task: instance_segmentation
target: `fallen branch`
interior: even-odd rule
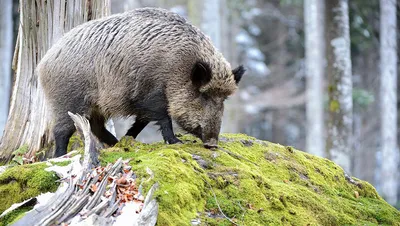
[[[77,129],[83,133],[85,140],[85,150],[83,164],[80,165],[79,160],[80,156],[71,158],[73,160],[68,169],[57,172],[62,179],[62,184],[51,198],[47,200],[47,204],[37,207],[30,211],[13,225],[34,225],[41,225],[40,226],[65,224],[72,225],[155,225],[158,213],[158,204],[152,197],[158,185],[153,185],[145,199],[141,193],[135,183],[135,176],[131,170],[131,167],[126,165],[129,161],[124,161],[120,158],[116,162],[105,167],[99,166],[98,152],[95,147],[95,141],[91,133],[89,121],[82,116],[68,113],[73,120]],[[130,220],[121,221],[117,220],[124,214],[128,214]],[[125,211],[127,205],[135,210],[129,209]],[[62,169],[59,166],[52,169]]]

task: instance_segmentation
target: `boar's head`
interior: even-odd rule
[[[190,77],[183,83],[176,82],[175,87],[171,89],[168,95],[169,103],[169,111],[172,117],[177,123],[181,127],[188,132],[196,136],[202,140],[206,148],[213,148],[217,147],[224,107],[224,102],[228,96],[233,94],[237,88],[240,80],[245,71],[242,65],[233,70],[229,67],[211,67],[210,64],[203,62],[196,62],[192,68],[190,73]]]

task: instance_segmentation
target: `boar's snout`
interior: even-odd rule
[[[204,145],[204,147],[210,149],[219,147],[218,146],[218,139],[214,138],[210,138],[212,139],[208,139],[207,141],[203,141]]]
[[[202,140],[205,148],[211,149],[212,148],[217,148],[218,146],[218,139],[221,127],[221,123],[223,107],[222,103],[221,101],[221,105],[218,107],[214,107],[211,105],[207,110],[206,119],[204,124],[204,127],[202,127]]]
[[[218,139],[219,129],[214,131],[209,131],[205,130],[199,126],[194,130],[190,132],[202,140],[203,144],[204,147],[210,149],[219,147],[218,146]]]

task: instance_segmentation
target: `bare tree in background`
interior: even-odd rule
[[[37,74],[34,72],[37,64],[51,46],[67,31],[76,26],[92,19],[98,18],[109,14],[109,4],[108,0],[52,0],[42,1],[20,0],[20,24],[15,57],[13,63],[13,67],[16,71],[16,78],[11,99],[10,112],[6,127],[0,146],[0,160],[4,161],[10,159],[12,152],[21,146],[28,145],[30,156],[53,140],[50,134],[50,113],[44,102],[44,96],[42,88],[38,84]]]
[[[119,13],[131,10],[137,8],[138,8],[141,6],[139,0],[111,0],[111,12],[112,14]]]
[[[380,47],[381,93],[381,139],[382,155],[381,184],[382,195],[387,201],[389,203],[393,205],[397,203],[397,192],[399,176],[398,167],[398,155],[399,157],[397,142],[397,40],[396,33],[397,29],[396,18],[396,0],[380,0]]]
[[[4,127],[6,123],[8,114],[9,106],[9,101],[11,86],[11,67],[13,43],[13,29],[12,14],[13,0],[3,0],[0,9],[0,101],[0,139],[2,136]]]
[[[203,3],[202,17],[201,24],[201,30],[208,35],[211,39],[214,45],[217,49],[221,50],[221,4],[222,6],[221,1],[223,0],[204,0]]]
[[[323,80],[325,60],[324,49],[325,48],[323,35],[324,33],[323,12],[324,0],[305,0],[304,3],[305,38],[306,73],[307,78],[306,89],[306,95],[307,99],[306,104],[307,128],[307,134],[306,151],[319,156],[325,156],[324,139],[324,122],[323,115],[324,111],[323,106]]]
[[[240,25],[240,21],[238,13],[233,9],[231,5],[234,1],[226,0],[220,0],[220,28],[221,32],[220,43],[220,49],[224,56],[228,61],[234,67],[238,66],[238,51],[235,38],[239,32]],[[239,91],[237,91],[225,101],[225,108],[223,117],[222,121],[221,132],[237,133],[241,131],[244,112],[240,106],[242,106],[241,100],[239,95]]]
[[[326,20],[327,54],[328,96],[329,94],[329,116],[327,128],[327,151],[330,158],[344,168],[345,171],[350,172],[351,167],[352,143],[352,110],[353,106],[352,101],[352,69],[350,51],[349,21],[348,0],[330,0],[326,2]]]

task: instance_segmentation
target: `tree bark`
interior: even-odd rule
[[[11,69],[13,42],[13,20],[12,16],[13,12],[13,4],[12,0],[4,0],[2,3],[2,7],[0,7],[0,101],[0,139],[2,136],[4,127],[6,123],[8,114],[9,107],[9,103],[11,88]]]
[[[323,106],[323,83],[325,59],[324,51],[325,47],[323,34],[324,34],[323,12],[324,8],[324,0],[305,0],[304,3],[305,38],[306,73],[307,78],[306,83],[306,112],[307,122],[306,151],[312,154],[320,156],[325,156],[324,145],[324,122],[323,115],[324,111]]]
[[[397,194],[399,175],[398,166],[399,152],[397,144],[397,36],[396,31],[397,27],[396,14],[396,0],[380,0],[380,45],[381,95],[381,141],[382,155],[381,184],[382,195],[386,200],[389,203],[393,205],[397,203]]]
[[[28,0],[20,0],[20,24],[15,57],[16,78],[11,99],[10,112],[6,127],[0,146],[0,161],[8,161],[12,156],[12,152],[23,145],[29,146],[29,155],[32,156],[40,149],[46,146],[52,142],[54,138],[50,135],[51,123],[51,115],[48,108],[45,103],[43,90],[40,85],[35,70],[37,64],[51,46],[66,32],[76,26],[92,19],[99,18],[109,14],[109,0],[38,0],[34,1]]]
[[[330,0],[326,2],[326,10],[327,48],[327,72],[328,78],[329,110],[329,116],[327,128],[327,151],[330,158],[341,166],[349,173],[351,173],[352,124],[352,69],[350,51],[349,21],[348,8],[348,0]]]

